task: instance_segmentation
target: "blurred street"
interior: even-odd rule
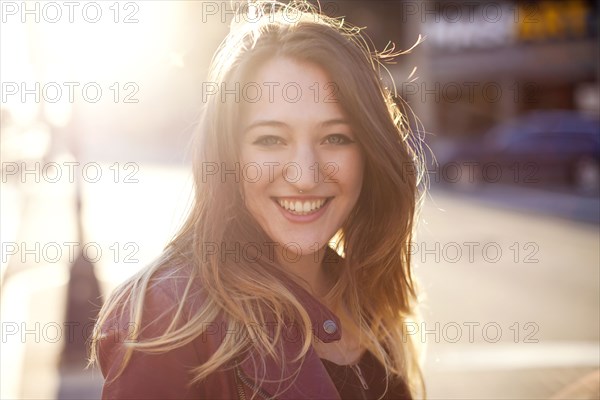
[[[600,363],[599,331],[599,230],[597,224],[585,224],[556,217],[523,212],[523,204],[517,196],[514,200],[518,211],[509,210],[513,201],[504,197],[502,209],[463,195],[433,192],[424,213],[414,261],[419,265],[418,272],[425,294],[424,326],[419,326],[418,337],[425,338],[429,347],[426,367],[430,398],[492,399],[549,398],[565,385],[598,368]]]
[[[426,378],[430,399],[508,399],[547,398],[586,374],[599,368],[599,230],[597,225],[557,217],[510,210],[510,202],[505,197],[502,210],[465,194],[435,190],[429,196],[422,217],[420,232],[413,246],[413,257],[425,295],[424,322],[406,328],[421,342],[427,341]],[[2,398],[30,398],[91,399],[99,397],[102,379],[98,368],[83,372],[80,365],[59,365],[61,351],[69,335],[56,336],[57,327],[63,326],[69,260],[46,265],[40,263],[31,268],[17,260],[22,254],[11,256],[2,289],[3,350],[2,355]],[[105,296],[120,281],[157,256],[185,210],[189,185],[187,168],[141,165],[138,174],[139,182],[132,185],[109,183],[84,185],[86,241],[97,243],[105,254],[93,264]],[[35,220],[17,221],[21,225],[40,230],[37,239],[42,243],[73,240],[72,215],[61,211],[61,224],[50,222],[58,216],[52,211],[72,202],[72,191],[63,190],[64,196],[51,196],[52,185],[38,185],[37,190],[27,194],[31,203],[44,202],[44,213],[31,214]],[[2,191],[3,213],[18,205],[19,194],[5,184]],[[115,243],[123,250],[125,243],[135,243],[129,259],[108,249]],[[18,228],[19,236],[30,234]]]
[[[449,194],[465,195],[481,204],[492,207],[520,212],[527,215],[532,214],[544,216],[551,216],[561,219],[584,222],[591,224],[600,224],[600,199],[596,196],[582,195],[569,191],[564,188],[553,188],[537,189],[512,185],[488,184],[469,189],[465,194],[465,189],[455,190],[448,190]]]
[[[99,399],[102,380],[100,370],[96,368],[84,372],[85,360],[80,348],[75,348],[72,352],[80,358],[74,360],[68,349],[64,355],[63,348],[72,348],[90,333],[93,321],[70,320],[66,315],[69,274],[79,249],[83,248],[92,261],[104,298],[114,287],[158,255],[175,229],[185,210],[188,171],[179,168],[144,166],[129,183],[110,178],[83,185],[83,242],[76,237],[74,206],[75,184],[67,181],[27,185],[8,183],[2,184],[1,196],[3,223],[1,232],[3,248],[1,315],[2,319],[2,351],[0,355],[1,388],[0,399],[28,398],[47,399]],[[75,288],[73,300],[82,299],[83,307],[97,313],[102,299],[95,299],[84,287]],[[102,165],[102,171],[109,171],[109,165]]]

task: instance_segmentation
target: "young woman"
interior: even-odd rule
[[[411,398],[425,393],[416,351],[404,324],[415,315],[416,289],[412,278],[409,249],[416,212],[423,194],[419,189],[422,169],[418,141],[411,135],[404,118],[380,78],[380,54],[372,53],[358,30],[346,28],[341,21],[325,17],[303,3],[255,3],[252,22],[235,25],[213,60],[208,81],[204,86],[206,102],[194,150],[195,204],[183,227],[158,260],[116,289],[100,313],[90,359],[100,364],[105,380],[103,398],[215,398],[343,399]]]

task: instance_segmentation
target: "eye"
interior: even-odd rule
[[[282,143],[280,138],[276,136],[270,135],[266,135],[260,137],[256,140],[252,144],[267,146],[271,146],[276,145]]]
[[[343,134],[333,134],[328,136],[325,140],[328,144],[339,145],[344,145],[354,143],[354,141],[352,140],[347,136]]]

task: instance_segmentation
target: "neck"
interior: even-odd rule
[[[300,278],[300,280],[313,296],[320,298],[324,297],[327,293],[329,288],[327,276],[323,267],[323,261],[327,245],[315,253],[309,254],[298,257],[297,255],[285,251],[282,247],[278,247],[277,256],[278,261],[283,268],[295,277]]]

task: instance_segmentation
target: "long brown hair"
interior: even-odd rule
[[[419,139],[410,130],[407,119],[394,101],[393,91],[383,86],[380,78],[384,67],[383,59],[399,54],[374,52],[360,31],[341,21],[321,14],[306,2],[296,1],[289,4],[268,1],[254,3],[264,14],[262,18],[234,27],[215,55],[208,80],[220,87],[233,88],[238,83],[247,81],[261,64],[274,57],[285,57],[318,65],[326,71],[338,87],[340,104],[349,118],[365,156],[364,183],[358,202],[330,245],[344,258],[343,267],[331,269],[336,283],[326,297],[332,303],[343,303],[363,336],[367,347],[385,367],[389,377],[399,377],[408,382],[413,394],[425,392],[416,345],[406,333],[406,322],[416,317],[417,291],[411,272],[410,244],[419,207],[424,194],[422,159]],[[128,348],[121,366],[122,372],[134,351],[164,352],[189,343],[224,309],[230,324],[240,327],[244,334],[228,335],[207,363],[194,369],[196,383],[225,365],[250,345],[260,349],[259,354],[281,358],[268,330],[264,314],[258,310],[266,308],[278,315],[288,314],[304,333],[301,359],[309,349],[313,339],[308,315],[296,297],[277,277],[281,270],[275,259],[258,255],[250,261],[243,257],[233,260],[218,254],[206,254],[206,243],[218,244],[231,249],[270,242],[269,238],[245,208],[239,180],[207,178],[208,165],[234,171],[239,160],[236,136],[241,101],[222,101],[221,96],[209,96],[205,105],[193,147],[195,200],[187,220],[158,260],[118,287],[100,311],[97,327],[101,327],[114,312],[128,313],[134,328],[130,339],[138,339],[146,291],[156,281],[159,271],[175,265],[190,265],[192,271],[170,328],[159,338],[122,344]],[[194,280],[201,281],[208,300],[179,327],[175,322],[180,320]],[[95,336],[91,348],[91,362],[96,361],[99,339]],[[279,318],[277,332],[281,332],[283,320]]]

